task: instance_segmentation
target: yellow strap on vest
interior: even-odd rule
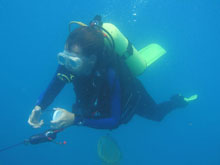
[[[57,76],[60,80],[65,81],[65,79],[68,83],[71,82],[72,79],[73,81],[74,75],[70,74],[70,77],[69,77],[66,75],[61,73],[57,73]]]
[[[71,32],[71,25],[73,24],[77,24],[81,26],[89,26],[79,21],[71,21],[69,24],[69,32]]]
[[[73,80],[74,76],[75,75],[70,74],[70,80]]]

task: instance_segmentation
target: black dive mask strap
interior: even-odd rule
[[[102,27],[103,23],[102,21],[102,17],[100,15],[96,15],[93,19],[89,24],[90,27],[95,28],[99,30],[103,30],[104,32],[108,34],[108,36],[106,36],[106,38],[110,44],[113,51],[115,47],[115,45],[114,40],[110,33],[105,29]]]

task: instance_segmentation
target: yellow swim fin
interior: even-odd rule
[[[190,102],[195,100],[199,97],[198,96],[196,93],[195,95],[193,95],[187,98],[185,96],[184,100],[187,102]]]
[[[102,165],[120,165],[120,161],[122,158],[122,154],[120,149],[115,139],[114,139],[109,135],[105,135],[107,136],[102,136],[99,140],[97,146],[98,155],[99,157],[102,161]]]
[[[142,56],[141,57],[145,62],[146,66],[144,67],[148,67],[149,66],[157,60],[162,56],[165,54],[166,54],[166,50],[161,47],[160,45],[153,43],[143,48],[139,51],[138,52],[138,56]]]
[[[160,45],[153,43],[143,48],[139,51],[137,51],[133,46],[133,52],[134,54],[126,59],[126,63],[129,67],[132,73],[136,76],[141,75],[145,70],[148,67],[152,64],[162,56],[166,53],[166,50],[161,47]]]

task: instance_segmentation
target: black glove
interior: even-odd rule
[[[170,98],[171,103],[172,101],[173,107],[174,108],[183,108],[187,106],[188,104],[189,103],[185,101],[183,96],[179,94],[177,94],[173,96]]]

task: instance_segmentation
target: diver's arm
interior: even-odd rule
[[[107,118],[99,119],[90,119],[86,118],[82,119],[81,120],[76,118],[76,122],[81,123],[85,126],[86,126],[99,129],[113,129],[117,127],[119,123],[120,119],[121,110],[120,101],[120,87],[119,80],[115,78],[115,73],[111,70],[110,69],[108,76],[109,83],[108,85],[113,89],[111,97],[111,108],[110,106],[111,112],[111,117]]]
[[[36,106],[42,107],[41,108],[42,110],[46,109],[53,101],[59,93],[63,88],[64,87],[66,82],[64,81],[63,81],[57,77],[57,73],[65,73],[65,68],[63,66],[59,66],[56,72],[56,73],[53,78],[46,90],[41,94],[37,101]]]

